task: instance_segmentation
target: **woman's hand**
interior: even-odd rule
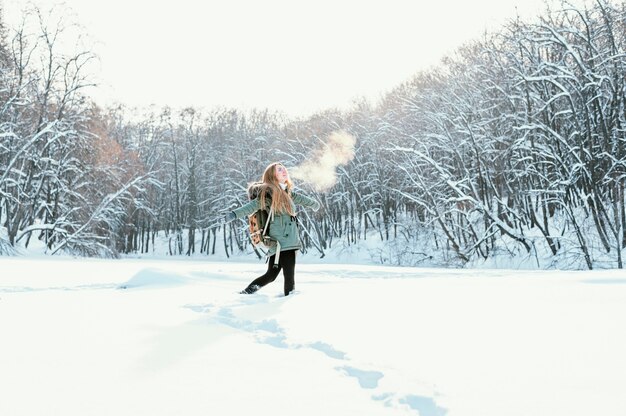
[[[236,216],[234,212],[232,211],[231,211],[227,213],[224,218],[226,224],[236,219]]]

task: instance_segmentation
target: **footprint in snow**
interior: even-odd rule
[[[220,323],[252,334],[257,342],[269,345],[277,348],[290,349],[310,348],[320,352],[330,358],[348,363],[350,360],[345,352],[336,349],[331,345],[322,341],[318,341],[307,344],[289,344],[285,331],[275,319],[265,319],[261,321],[254,321],[237,318],[230,307],[222,307],[211,314]],[[395,393],[374,393],[371,399],[382,402],[386,407],[397,407],[407,406],[421,416],[444,416],[448,413],[446,409],[438,405],[434,398],[425,396],[411,394],[402,396]],[[367,370],[348,365],[334,368],[344,375],[355,378],[361,388],[371,390],[379,390],[379,381],[386,375],[382,372],[374,370]],[[188,305],[186,307],[197,313],[209,313],[213,312],[214,304]],[[258,298],[251,302],[242,302],[245,306],[259,302]]]

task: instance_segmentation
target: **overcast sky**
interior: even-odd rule
[[[345,108],[356,98],[364,96],[373,100],[419,71],[437,63],[443,56],[465,42],[478,37],[487,29],[499,27],[503,22],[519,13],[523,17],[535,16],[542,11],[542,0],[379,0],[320,0],[310,1],[288,0],[175,0],[111,0],[103,1],[65,0],[94,41],[93,49],[100,57],[99,77],[103,86],[91,94],[102,103],[119,101],[129,105],[159,105],[212,107],[218,105],[245,108],[260,107],[284,111],[291,116],[305,116],[319,110],[336,107]],[[24,0],[2,0],[9,23],[24,4]],[[34,0],[44,9],[57,1]]]

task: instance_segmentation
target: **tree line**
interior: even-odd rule
[[[460,266],[501,256],[534,258],[541,267],[623,267],[623,250],[626,245],[626,218],[624,188],[626,177],[626,2],[599,0],[586,7],[550,2],[541,17],[529,22],[513,20],[499,30],[460,47],[435,68],[420,72],[375,103],[357,99],[350,110],[330,109],[298,121],[269,110],[166,108],[130,109],[122,106],[100,109],[90,101],[87,90],[93,85],[85,68],[95,57],[87,47],[69,55],[57,53],[57,43],[67,33],[36,10],[26,13],[23,26],[12,30],[0,25],[0,254],[36,239],[44,243],[50,253],[67,252],[99,257],[152,251],[157,237],[167,237],[169,255],[182,255],[253,250],[241,221],[225,225],[220,221],[226,211],[245,202],[247,184],[258,178],[266,165],[278,159],[288,166],[298,166],[334,132],[343,129],[357,138],[353,160],[337,169],[337,184],[322,192],[301,184],[323,204],[318,213],[299,213],[304,248],[322,256],[332,249],[357,250],[376,239],[371,254],[376,261],[395,264],[442,264]]]

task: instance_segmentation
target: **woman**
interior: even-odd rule
[[[296,253],[301,247],[295,210],[295,205],[298,204],[315,210],[319,209],[320,204],[312,198],[292,191],[293,185],[289,177],[287,169],[280,163],[272,163],[265,169],[261,181],[253,184],[249,187],[248,192],[252,200],[245,205],[228,213],[225,219],[227,223],[237,218],[244,218],[263,207],[269,212],[273,208],[273,215],[267,220],[270,220],[268,233],[271,239],[277,242],[268,252],[269,259],[267,272],[253,281],[240,293],[245,294],[253,294],[264,286],[274,281],[282,268],[284,279],[284,293],[287,297],[295,288],[295,273]],[[275,268],[275,260],[278,264]]]

